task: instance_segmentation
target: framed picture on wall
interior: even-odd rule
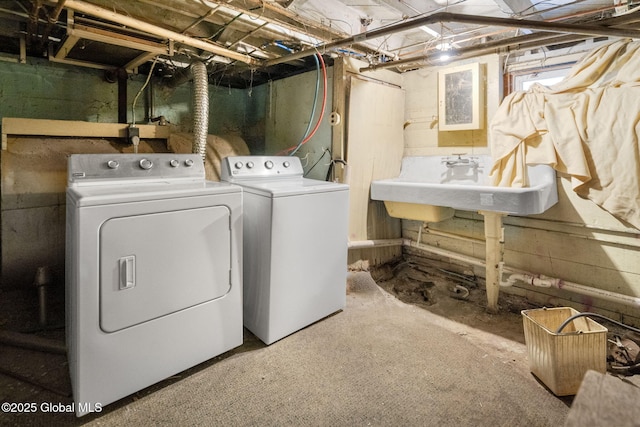
[[[438,125],[440,130],[445,131],[465,130],[484,129],[484,100],[482,68],[479,63],[473,63],[443,70],[438,73],[438,84],[439,116]]]

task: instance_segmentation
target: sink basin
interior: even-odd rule
[[[387,209],[394,204],[427,205],[461,210],[480,211],[492,211],[514,215],[526,215],[542,213],[558,202],[555,171],[548,165],[536,165],[527,167],[529,187],[522,188],[510,187],[497,187],[489,184],[489,174],[493,162],[490,156],[460,156],[443,157],[439,156],[405,157],[402,162],[400,176],[393,178],[373,181],[371,185],[371,199],[385,201]],[[395,208],[393,216],[403,215],[400,208]],[[410,219],[422,219],[409,216],[399,216]]]

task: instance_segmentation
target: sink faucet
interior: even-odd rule
[[[473,157],[467,157],[463,158],[462,156],[466,155],[466,153],[453,153],[453,156],[457,156],[457,158],[452,158],[449,156],[442,158],[442,162],[446,164],[447,168],[450,168],[458,166],[470,166],[474,168],[478,168],[478,163],[477,158]]]

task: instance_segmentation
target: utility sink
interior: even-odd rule
[[[489,175],[493,162],[489,155],[467,156],[461,154],[450,156],[437,156],[405,157],[402,162],[400,176],[393,178],[373,181],[371,185],[371,199],[384,201],[390,216],[434,222],[453,216],[453,209],[475,211],[491,211],[514,215],[528,215],[542,213],[558,202],[555,171],[548,165],[536,165],[527,167],[529,186],[524,188],[508,187],[498,187],[491,185]],[[426,212],[422,216],[415,212]]]

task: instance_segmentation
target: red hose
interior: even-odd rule
[[[304,140],[298,144],[281,151],[277,154],[285,153],[289,152],[295,149],[309,141],[316,132],[320,125],[324,115],[326,105],[327,97],[327,77],[326,66],[321,54],[316,54],[319,59],[321,66],[323,77],[323,92],[322,105],[320,115],[314,128]]]

